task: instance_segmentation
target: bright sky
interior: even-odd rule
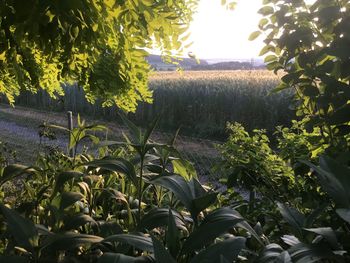
[[[249,34],[258,29],[258,21],[263,17],[256,12],[262,7],[262,0],[239,0],[236,7],[233,11],[226,10],[221,4],[221,0],[200,0],[198,11],[195,15],[191,27],[191,40],[195,42],[189,49],[199,58],[207,58],[211,59],[216,58],[224,59],[226,58],[247,59],[257,57],[263,45],[261,37],[253,41],[248,41]]]

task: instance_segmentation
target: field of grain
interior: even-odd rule
[[[188,135],[200,137],[220,139],[225,137],[225,129],[226,123],[236,121],[241,123],[249,130],[255,128],[263,128],[273,132],[275,125],[288,125],[293,113],[288,107],[291,101],[292,94],[288,91],[276,94],[270,94],[273,89],[279,82],[279,77],[268,71],[262,70],[255,70],[251,71],[218,71],[156,72],[151,75],[149,87],[153,90],[154,100],[153,104],[140,103],[136,114],[131,114],[130,118],[140,125],[147,125],[151,119],[160,114],[162,117],[159,124],[160,129],[170,131],[182,126],[182,132]],[[99,119],[114,120],[117,116],[115,108],[103,108],[99,105],[92,105],[86,102],[82,89],[67,87],[65,96],[55,102],[42,92],[35,95],[22,94],[18,100],[20,105],[55,111],[63,111],[70,110]]]
[[[203,137],[223,138],[227,120],[241,122],[249,130],[255,128],[263,128],[272,131],[276,125],[288,125],[293,113],[288,107],[291,101],[291,92],[288,91],[276,94],[271,94],[272,89],[279,83],[279,77],[268,71],[221,71],[167,72],[155,73],[151,79],[150,86],[154,93],[154,105],[141,104],[134,118],[138,123],[145,124],[153,115],[162,114],[161,126],[170,129],[175,129],[181,125],[184,131]]]

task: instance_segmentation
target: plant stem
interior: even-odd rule
[[[141,161],[140,166],[139,180],[138,193],[138,223],[140,223],[141,219],[141,212],[142,194],[142,185],[143,173],[144,159],[144,155],[141,155],[140,157]]]

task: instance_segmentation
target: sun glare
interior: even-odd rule
[[[217,59],[248,59],[257,57],[263,45],[261,37],[254,41],[248,41],[249,34],[257,30],[258,23],[261,17],[257,12],[261,5],[261,0],[251,0],[239,1],[234,11],[227,10],[221,5],[219,0],[201,0],[199,5],[198,12],[195,14],[193,23],[191,25],[191,30],[193,45],[189,48],[198,58]]]

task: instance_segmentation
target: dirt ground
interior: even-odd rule
[[[67,150],[68,138],[68,134],[61,133],[57,133],[57,140],[51,141],[47,139],[40,140],[39,133],[39,125],[45,122],[48,123],[67,127],[67,118],[66,113],[51,112],[41,111],[30,108],[21,107],[17,106],[14,108],[4,104],[0,104],[0,141],[6,142],[10,148],[16,150],[19,159],[24,163],[30,163],[34,161],[36,154],[43,145],[48,145],[58,147],[63,150]],[[209,166],[213,165],[213,160],[219,157],[214,145],[216,142],[183,136],[177,136],[176,147],[186,158],[191,160],[202,175],[210,176]],[[96,123],[105,125],[109,128],[108,135],[109,139],[124,141],[123,133],[128,134],[127,129],[118,123],[114,122],[106,122],[87,119],[87,123]],[[169,142],[173,136],[173,134],[158,132],[156,131],[153,136],[152,139],[158,142],[165,143]],[[73,120],[76,122],[76,115]]]
[[[67,118],[66,113],[48,112],[17,106],[14,108],[0,103],[0,141],[4,142],[12,149],[16,151],[18,159],[22,164],[31,164],[34,162],[38,152],[41,151],[44,145],[48,146],[57,147],[63,150],[67,150],[68,140],[68,135],[61,132],[56,134],[57,139],[52,141],[46,139],[40,140],[39,132],[39,125],[44,122],[67,127]],[[175,146],[183,155],[187,159],[193,163],[200,179],[204,183],[209,183],[218,190],[222,192],[225,188],[217,179],[221,176],[214,173],[212,168],[219,156],[219,154],[215,147],[218,142],[178,135]],[[109,133],[108,138],[112,140],[117,140],[124,141],[123,133],[127,133],[127,129],[118,123],[98,121],[97,124],[103,124],[109,128]],[[152,139],[161,143],[168,143],[173,136],[172,134],[155,131]],[[246,200],[248,197],[248,192],[243,189],[236,189]],[[87,123],[96,123],[94,120],[87,119]],[[76,122],[76,115],[74,119]]]

